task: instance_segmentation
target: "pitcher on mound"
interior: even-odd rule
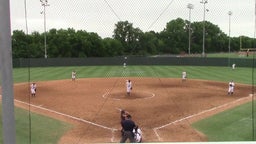
[[[132,84],[131,80],[127,80],[126,83],[126,88],[128,97],[131,93],[132,88]]]

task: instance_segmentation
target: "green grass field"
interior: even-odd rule
[[[251,76],[252,78],[252,68],[239,68],[239,67],[234,70],[228,67],[213,67],[207,66],[209,67],[197,66],[130,66],[126,67],[125,73],[123,73],[124,69],[122,66],[81,66],[79,67],[50,67],[30,68],[30,72],[28,74],[28,68],[22,68],[14,69],[13,71],[14,83],[20,82],[37,81],[43,81],[65,79],[71,79],[71,70],[76,70],[78,79],[79,78],[106,77],[131,77],[129,76],[136,77],[158,77],[165,78],[163,77],[180,78],[181,76],[181,72],[186,71],[190,79],[200,79],[222,81],[227,82],[231,80],[239,83],[252,84]]]
[[[255,122],[256,121],[252,119],[252,102],[237,107],[231,110],[225,111],[223,112],[197,122],[192,125],[193,127],[207,135],[209,141],[254,141],[255,139],[253,135],[253,131],[255,131],[255,129],[253,129],[253,122]]]
[[[53,67],[23,68],[14,68],[13,73],[14,83],[38,81],[44,81],[64,79],[71,79],[71,74],[72,70],[76,70],[78,78],[107,77],[141,77],[176,78],[181,78],[181,71],[186,71],[189,79],[201,79],[228,82],[233,79],[237,83],[252,84],[252,68],[238,68],[234,70],[228,67],[212,67],[190,66],[127,66],[124,74],[124,68],[121,66],[79,66],[75,67]],[[208,136],[210,141],[230,141],[237,140],[248,141],[252,140],[252,130],[250,116],[250,112],[253,110],[247,105],[243,105],[241,111],[237,112],[236,110],[230,111],[226,111],[222,117],[218,115],[200,122],[193,124],[193,126],[204,132],[203,128],[207,129],[205,133]],[[52,131],[53,134],[46,135],[42,137],[41,133],[50,133],[52,129],[50,128],[43,130],[46,126],[42,124],[42,119],[48,119],[39,115],[33,114],[32,119],[32,137],[33,143],[41,144],[45,142],[36,141],[37,139],[41,139],[45,140],[46,136],[50,140],[51,135],[55,138],[47,143],[56,143],[62,133],[56,131]],[[19,114],[21,110],[16,110],[15,113],[16,120],[17,138],[20,141],[27,143],[28,139],[28,112],[22,112],[26,114]],[[58,127],[55,129],[62,129],[61,132],[63,132],[71,127],[67,124],[55,121],[51,119],[47,123],[46,121],[48,127]],[[247,125],[246,130],[240,138],[233,138],[238,136],[233,135],[233,133],[240,133],[241,127]],[[213,129],[217,123],[227,135],[232,135],[230,136],[223,136],[223,133]],[[225,119],[226,122],[222,123],[217,122]],[[228,123],[233,124],[228,127],[225,127]],[[237,114],[238,113],[248,113],[247,115]],[[211,119],[217,120],[211,123]]]
[[[57,144],[57,143],[59,139],[64,133],[66,131],[72,128],[72,125],[47,117],[33,113],[30,113],[26,110],[24,110],[20,108],[15,108],[15,116],[16,136],[16,143],[19,144],[29,144],[31,140],[31,143],[40,144]],[[3,142],[2,131],[0,131],[0,143],[2,143]],[[0,116],[2,120],[2,113],[0,113]],[[1,130],[2,128],[2,123],[0,126]],[[2,111],[2,107],[0,107],[1,112]]]

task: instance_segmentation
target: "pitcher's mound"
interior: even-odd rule
[[[102,96],[105,98],[109,98],[119,100],[124,99],[128,100],[127,99],[133,100],[134,99],[147,99],[152,98],[156,95],[154,93],[141,91],[142,92],[132,92],[129,96],[127,93],[123,92],[115,92],[107,93]]]

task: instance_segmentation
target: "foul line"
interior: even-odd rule
[[[14,101],[24,104],[29,105],[33,107],[47,111],[60,115],[76,120],[82,122],[90,124],[101,128],[110,130],[114,132],[115,131],[117,131],[117,129],[113,128],[111,128],[98,124],[92,122],[79,118],[66,114],[62,113],[52,110],[39,106],[38,106],[31,104],[21,101],[14,99]]]
[[[155,134],[156,134],[157,137],[160,142],[162,140],[160,136],[157,131],[158,130],[171,125],[185,120],[195,117],[208,112],[224,107],[233,103],[239,102],[240,101],[249,97],[251,97],[251,94],[250,96],[243,98],[238,99],[234,101],[227,103],[216,107],[210,108],[212,109],[205,110],[196,114],[185,117],[181,119],[177,120],[174,121],[159,127],[157,127],[153,129]]]
[[[42,107],[42,105],[38,106],[31,104],[21,101],[14,99],[15,102],[21,103],[27,105],[29,105],[33,107],[47,111],[60,115],[65,116],[72,119],[82,122],[90,124],[101,128],[111,130],[112,133],[111,142],[114,142],[115,138],[115,131],[119,131],[117,129],[113,128],[111,128],[98,124],[92,122],[79,118],[69,115],[62,113],[52,110]],[[0,93],[0,97],[2,98],[2,96]]]

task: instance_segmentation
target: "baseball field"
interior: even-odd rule
[[[30,129],[26,129],[17,136],[18,141],[23,141],[25,144],[29,139],[27,134],[30,133],[32,138],[32,142],[40,143],[79,144],[86,143],[119,142],[120,138],[120,109],[124,109],[131,113],[133,119],[143,131],[143,142],[191,142],[214,141],[249,141],[253,140],[252,135],[253,128],[252,109],[252,72],[251,68],[237,68],[234,70],[228,67],[173,66],[129,66],[125,67],[119,66],[83,66],[79,67],[50,67],[30,68],[28,73],[28,68],[20,68],[14,69],[14,78],[15,84],[14,88],[15,102],[16,106],[26,110],[33,112],[32,117],[27,116],[22,118],[15,111],[16,119],[25,119],[24,122],[16,123],[16,127],[17,131],[25,126],[31,125]],[[30,97],[29,86],[30,82],[36,82],[37,86],[37,90],[36,97]],[[125,82],[129,78],[133,84],[133,89],[130,96],[126,96],[126,91]],[[227,94],[229,80],[235,80],[235,92],[232,96]],[[187,80],[182,83],[181,76],[182,71],[186,71],[188,76]],[[77,77],[76,81],[71,81],[71,73],[73,69],[77,72]],[[243,135],[239,135],[238,131],[243,131]],[[53,140],[47,138],[52,136]],[[54,119],[58,119],[57,123]]]

